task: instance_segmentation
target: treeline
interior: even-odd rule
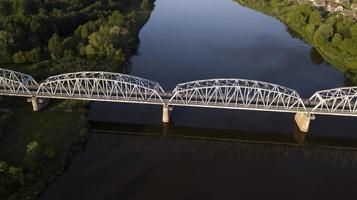
[[[311,3],[306,3],[300,4],[290,0],[268,0],[264,1],[258,0],[235,0],[244,6],[250,7],[269,15],[277,17],[301,35],[319,51],[322,56],[332,64],[345,73],[345,74],[352,82],[357,83],[357,25],[351,18],[342,15],[319,10],[311,5]]]
[[[100,58],[122,63],[127,58],[131,56],[136,49],[138,41],[138,32],[153,8],[153,0],[88,0],[84,1],[80,0],[0,0],[0,64],[17,63],[15,64],[32,63],[36,63],[46,60],[58,60],[68,57],[77,57],[92,59]]]

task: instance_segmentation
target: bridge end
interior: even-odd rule
[[[299,112],[297,113],[296,113],[295,117],[295,121],[299,128],[301,132],[307,133],[308,132],[311,119],[311,114],[303,112]]]

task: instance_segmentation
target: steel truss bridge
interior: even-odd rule
[[[11,70],[0,68],[0,95],[7,96],[15,96],[31,98],[34,111],[40,110],[42,99],[68,99],[145,104],[163,105],[163,122],[169,122],[169,106],[182,106],[212,108],[247,110],[275,112],[296,113],[295,119],[301,131],[307,132],[312,115],[327,115],[350,116],[357,117],[357,87],[344,87],[318,91],[309,98],[301,98],[297,91],[278,85],[260,81],[241,79],[215,79],[199,80],[178,84],[172,92],[165,92],[159,83],[138,77],[117,73],[96,71],[67,73],[49,77],[42,82],[38,83],[32,76]]]

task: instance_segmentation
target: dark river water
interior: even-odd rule
[[[276,19],[246,8],[231,0],[158,0],[149,21],[142,30],[139,37],[141,41],[138,55],[134,56],[128,73],[151,80],[159,82],[166,91],[170,91],[179,83],[195,80],[214,78],[240,78],[257,80],[275,83],[297,90],[301,96],[308,98],[317,90],[344,86],[346,81],[343,75],[320,56],[316,50],[301,39],[285,25]],[[172,122],[177,127],[193,127],[219,129],[232,129],[237,132],[242,131],[292,133],[295,129],[293,115],[276,113],[262,113],[238,111],[185,108],[176,107],[172,113]],[[91,107],[90,120],[123,123],[155,124],[161,126],[161,116],[162,108],[157,106],[153,108],[149,106],[114,104],[110,103],[93,103]],[[317,116],[317,120],[313,121],[309,133],[313,135],[357,137],[354,131],[357,120],[352,118]],[[172,127],[172,131],[178,130]]]
[[[103,103],[91,103],[89,118],[94,133],[90,139],[86,151],[77,157],[67,172],[50,186],[42,199],[215,199],[260,198],[299,199],[320,198],[335,199],[351,195],[357,187],[357,151],[341,148],[348,146],[356,146],[357,132],[356,119],[345,117],[332,117],[316,116],[316,120],[312,122],[307,136],[300,133],[294,123],[293,115],[287,114],[214,109],[180,108],[174,107],[169,125],[162,125],[161,120],[162,107],[155,106]],[[128,73],[158,82],[166,91],[170,91],[179,83],[193,80],[213,78],[240,78],[257,80],[275,83],[297,90],[302,97],[310,97],[316,90],[345,86],[347,82],[342,74],[322,58],[319,53],[285,25],[276,19],[241,6],[230,0],[157,0],[155,8],[148,22],[141,31],[139,53],[133,57]],[[213,138],[216,140],[201,140],[204,138]]]

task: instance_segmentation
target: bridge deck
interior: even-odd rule
[[[296,113],[304,112],[305,113],[325,115],[352,116],[357,116],[357,87],[351,87],[337,88],[319,91],[314,94],[308,99],[301,98],[297,91],[280,85],[255,80],[237,79],[213,79],[199,80],[178,84],[172,92],[168,93],[163,90],[159,83],[130,75],[117,73],[96,71],[67,73],[49,77],[41,83],[37,83],[31,76],[14,71],[0,68],[0,95],[6,96],[33,97],[47,99],[69,99],[91,101],[116,102],[143,104],[195,107],[229,109],[247,110],[273,112]],[[34,107],[37,105],[36,101],[32,101]]]
[[[317,111],[312,109],[319,103],[317,102],[312,102],[307,99],[302,99],[305,105],[305,109],[301,107],[300,109],[293,109],[287,110],[282,106],[274,106],[269,108],[259,105],[259,102],[254,101],[248,106],[244,104],[240,103],[226,103],[222,102],[208,103],[204,103],[204,104],[200,101],[192,101],[189,103],[181,103],[178,101],[174,101],[170,102],[170,100],[173,96],[173,93],[162,93],[158,94],[162,97],[162,101],[158,99],[146,100],[144,101],[138,98],[132,98],[128,99],[123,97],[108,97],[104,95],[89,96],[79,95],[72,95],[72,96],[56,94],[56,95],[41,94],[37,94],[37,90],[33,88],[31,93],[27,93],[21,92],[15,93],[7,91],[0,90],[0,96],[6,96],[29,97],[27,98],[34,97],[48,99],[59,99],[91,101],[106,102],[129,103],[141,104],[158,105],[162,105],[167,104],[171,106],[190,107],[212,108],[221,109],[249,110],[254,111],[272,112],[291,113],[304,112],[312,114],[321,115],[349,116],[357,117],[357,113],[345,112],[340,112],[337,110],[333,112],[326,109],[324,109]]]

